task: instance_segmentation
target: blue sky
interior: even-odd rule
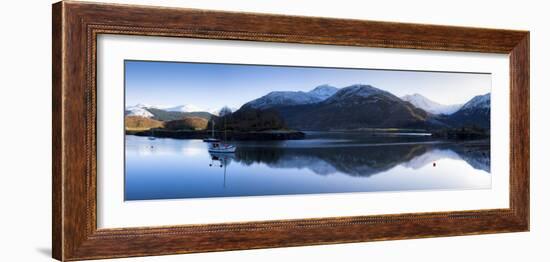
[[[308,91],[322,84],[328,84],[339,88],[355,84],[369,84],[399,96],[416,93],[421,94],[437,102],[444,104],[465,103],[474,96],[488,93],[491,89],[491,74],[455,73],[410,71],[354,69],[252,65],[217,64],[169,62],[135,61],[127,60],[125,64],[125,92],[126,106],[138,104],[145,104],[161,106],[172,106],[190,104],[203,108],[219,108],[223,106],[238,107],[247,102],[260,97],[272,91]]]

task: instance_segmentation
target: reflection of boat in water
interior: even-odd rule
[[[231,163],[231,159],[234,158],[234,154],[230,153],[221,153],[223,154],[215,153],[210,153],[211,158],[211,162],[209,165],[210,167],[215,166],[219,166],[220,168],[224,167],[224,178],[223,185],[225,188],[226,184],[226,178],[227,166]],[[217,161],[218,162],[220,163],[218,165]]]
[[[208,145],[208,151],[212,153],[234,153],[236,150],[236,146],[228,144],[223,143],[218,141],[219,142],[209,142]]]
[[[219,162],[219,166],[221,167],[229,165],[234,157],[235,157],[235,155],[231,153],[210,153],[210,156],[212,161],[209,166],[217,165],[216,162]]]

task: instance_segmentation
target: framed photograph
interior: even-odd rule
[[[61,261],[92,259],[415,238],[529,231],[529,32],[507,30],[304,17],[75,2],[54,3],[53,7],[53,257]]]

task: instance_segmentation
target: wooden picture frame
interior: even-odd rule
[[[521,31],[337,19],[210,11],[189,9],[105,4],[64,1],[53,5],[53,44],[52,48],[53,78],[52,83],[53,116],[52,120],[53,174],[53,231],[52,235],[53,257],[62,261],[230,250],[417,238],[529,231],[529,31]],[[510,207],[505,209],[364,216],[287,220],[256,222],[111,229],[98,229],[96,223],[97,194],[96,175],[96,43],[98,34],[110,34],[181,37],[352,46],[494,53],[509,54],[510,63]]]

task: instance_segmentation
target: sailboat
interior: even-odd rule
[[[208,151],[212,153],[234,153],[236,150],[236,146],[222,142],[220,140],[212,138],[212,139],[205,142],[208,142]],[[226,127],[224,127],[225,141],[227,140],[227,132]],[[214,136],[214,121],[212,121],[212,136]],[[204,141],[208,139],[203,140]]]

